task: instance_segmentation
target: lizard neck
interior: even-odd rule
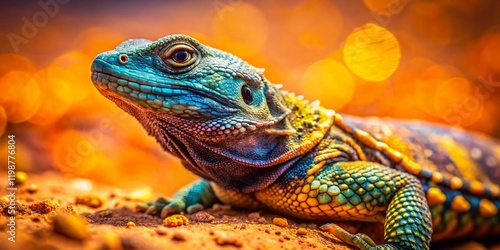
[[[280,114],[285,114],[284,118],[269,127],[259,128],[255,131],[238,137],[215,142],[200,140],[194,136],[184,132],[152,113],[150,118],[140,120],[147,121],[144,125],[150,133],[155,136],[164,149],[179,157],[186,168],[199,176],[212,181],[225,188],[247,193],[263,189],[270,185],[306,153],[318,144],[332,124],[334,112],[321,107],[317,102],[309,103],[305,100],[290,93],[280,93],[277,89],[271,86],[272,90],[268,94],[268,103],[271,111]]]

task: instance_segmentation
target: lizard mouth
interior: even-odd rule
[[[189,97],[187,99],[195,97],[203,98],[205,100],[212,103],[214,107],[225,107],[224,113],[231,112],[237,112],[239,104],[232,100],[225,98],[214,91],[203,86],[191,87],[186,85],[165,83],[152,83],[138,78],[147,78],[156,79],[158,76],[129,69],[126,72],[117,66],[108,63],[102,59],[96,58],[93,62],[91,68],[92,73],[91,77],[94,84],[97,89],[106,96],[109,95],[128,99],[132,102],[152,102],[153,107],[156,101],[159,106],[162,102],[176,98]]]
[[[224,122],[245,127],[238,134],[246,132],[247,133],[258,129],[264,133],[278,135],[289,135],[296,132],[292,130],[278,130],[273,128],[287,116],[289,111],[271,120],[265,120],[246,118],[241,120],[241,104],[231,99],[225,98],[213,90],[200,85],[190,86],[179,81],[166,82],[162,83],[154,82],[149,82],[143,79],[159,79],[158,75],[140,71],[123,65],[116,65],[107,61],[100,55],[93,61],[91,69],[92,73],[91,77],[95,86],[101,94],[135,117],[139,117],[148,114],[161,117],[167,121],[174,121],[185,119],[198,121],[200,126],[208,128],[205,133],[211,138],[222,136],[228,131],[234,134],[233,128],[227,128],[220,125]],[[201,107],[204,111],[198,111]]]

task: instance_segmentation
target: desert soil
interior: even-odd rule
[[[138,203],[145,197],[113,187],[97,185],[88,180],[67,178],[55,173],[48,172],[43,174],[30,174],[24,184],[19,186],[16,192],[15,242],[9,241],[9,196],[0,197],[1,214],[0,219],[0,249],[97,249],[121,250],[134,249],[292,249],[353,249],[333,236],[318,229],[321,224],[306,222],[284,217],[267,211],[248,211],[234,209],[228,206],[219,204],[200,212],[185,215],[189,221],[185,226],[165,227],[161,218],[138,211]],[[379,244],[383,241],[383,225],[372,223],[337,223],[350,232],[362,232],[368,234]],[[446,245],[443,249],[487,249],[484,245],[474,242],[453,246]],[[286,219],[288,225],[277,225],[275,218]],[[1,189],[5,191],[7,187],[3,185]],[[5,181],[7,176],[1,176]],[[152,194],[153,197],[161,194]]]

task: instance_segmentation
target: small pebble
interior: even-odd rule
[[[66,208],[67,212],[72,215],[77,216],[79,216],[79,213],[78,213],[73,205],[68,205]]]
[[[269,234],[272,232],[268,229],[265,229],[264,231]]]
[[[283,237],[279,237],[279,241],[282,242],[284,242],[284,238]]]
[[[135,208],[136,211],[139,212],[146,212],[146,211],[149,207],[148,203],[144,202],[140,202],[139,204],[138,202]]]
[[[217,244],[221,246],[230,245],[237,247],[241,247],[243,244],[243,243],[238,237],[234,236],[227,236],[226,234],[223,234],[216,236],[214,239]]]
[[[120,237],[114,232],[110,231],[106,231],[105,233],[104,231],[101,237],[102,240],[101,241],[99,249],[103,249],[114,250],[123,249],[122,247],[122,243]]]
[[[18,171],[17,173],[16,171],[15,178],[15,184],[18,186],[23,185],[27,180],[27,173],[22,171]]]
[[[85,205],[92,208],[97,208],[102,206],[104,202],[104,200],[100,197],[96,195],[90,194],[87,194],[83,195],[79,195],[75,197],[75,204],[80,204]]]
[[[83,240],[89,237],[89,235],[85,221],[79,217],[63,214],[58,214],[53,219],[53,224],[54,232],[67,237],[71,239],[79,240]]]
[[[167,234],[167,230],[165,228],[161,227],[157,227],[155,230],[155,231],[157,234],[162,236]]]
[[[121,248],[118,249],[138,249],[135,243],[134,242],[133,238],[124,236],[121,236],[120,238],[120,242]]]
[[[242,224],[240,227],[240,229],[244,230],[245,229],[247,228],[246,224]]]
[[[136,225],[134,222],[130,221],[126,223],[126,227],[128,228],[133,227],[137,226]]]
[[[188,218],[182,215],[180,215],[176,214],[168,217],[163,220],[163,225],[166,227],[174,227],[184,225],[188,225],[189,223],[189,222]]]
[[[185,241],[186,239],[185,235],[179,232],[177,232],[173,234],[171,239],[175,241]]]
[[[108,209],[100,212],[99,211],[99,216],[102,217],[110,217],[112,213],[112,211]]]
[[[56,210],[56,209],[60,207],[61,206],[57,203],[51,200],[46,200],[36,203],[30,205],[29,208],[34,211],[42,214],[46,214]]]
[[[211,222],[215,220],[215,217],[208,213],[204,211],[199,211],[201,212],[194,213],[190,218],[195,221],[202,222]]]
[[[276,236],[277,235],[281,235],[281,231],[275,231]]]
[[[117,208],[123,205],[122,204],[119,200],[112,200],[109,206],[110,207]]]
[[[263,223],[267,223],[266,219],[264,217],[260,217],[258,220],[258,223],[265,224]]]
[[[284,235],[283,237],[285,240],[289,240],[292,238],[288,235]]]
[[[320,246],[318,243],[311,239],[307,240],[306,243],[308,243],[311,247],[316,248]]]
[[[307,234],[307,230],[304,228],[298,228],[297,233],[297,234],[302,235],[306,235]]]
[[[281,227],[288,227],[288,223],[286,218],[280,218],[277,217],[273,218],[273,224]]]
[[[261,217],[260,216],[259,212],[255,212],[248,214],[248,218],[251,220],[257,220]]]
[[[26,191],[31,194],[33,194],[37,192],[38,192],[39,189],[37,185],[36,184],[32,184],[30,185],[26,188]]]

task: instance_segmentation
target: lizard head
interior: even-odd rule
[[[220,185],[246,191],[256,190],[270,184],[291,165],[290,160],[308,151],[317,144],[333,121],[319,105],[309,105],[300,98],[279,91],[278,85],[272,84],[263,76],[263,70],[254,67],[237,57],[202,44],[190,37],[183,35],[170,35],[153,42],[145,39],[128,40],[111,51],[99,54],[92,63],[92,79],[96,87],[101,93],[137,119],[151,135],[155,136],[163,148],[181,159],[184,165],[195,174],[216,182]],[[252,176],[262,176],[256,181]]]
[[[170,35],[153,42],[144,39],[128,40],[113,50],[97,56],[92,65],[92,80],[99,91],[105,96],[136,117],[151,116],[200,139],[213,142],[253,132],[259,129],[268,133],[292,133],[294,130],[284,124],[279,129],[277,124],[291,111],[278,100],[277,89],[264,78],[262,69],[255,68],[239,58],[225,52],[203,45],[193,38],[183,35]]]

